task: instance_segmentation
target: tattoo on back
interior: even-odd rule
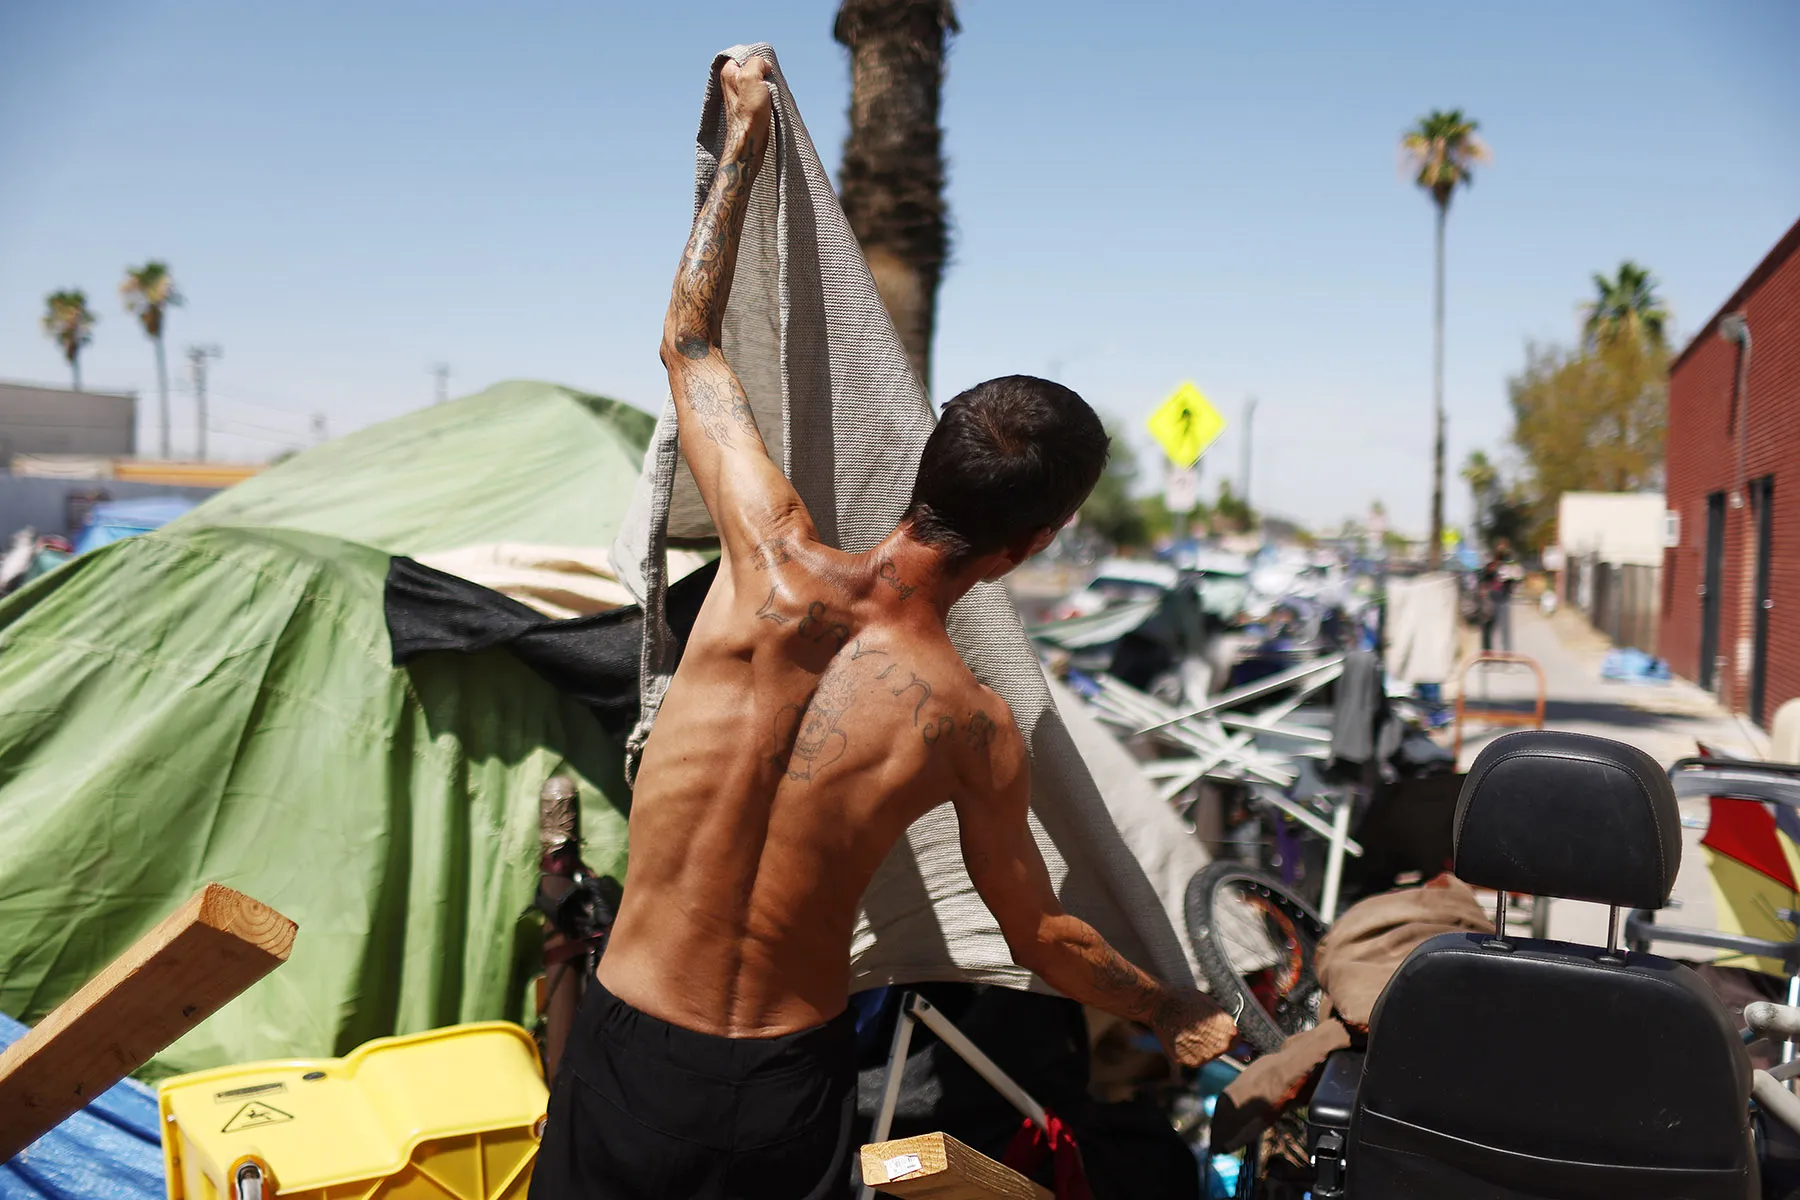
[[[816,643],[824,641],[828,637],[835,639],[840,647],[849,640],[849,629],[845,623],[831,620],[825,604],[821,601],[812,601],[808,608],[807,615],[801,619],[796,631],[799,636]]]
[[[822,678],[806,704],[786,704],[775,716],[773,765],[791,780],[807,782],[841,758],[848,748],[848,734],[838,726],[841,719],[854,703],[854,688],[848,672],[841,664],[834,664]]]
[[[908,599],[916,590],[916,586],[907,584],[900,579],[897,566],[890,560],[884,560],[878,570],[878,576],[885,584],[897,592],[902,600]]]
[[[774,604],[777,588],[772,586],[765,600],[755,615],[760,619],[771,621],[779,625],[786,625],[792,618],[775,610]]]
[[[997,728],[996,724],[985,712],[977,711],[971,717],[966,728],[966,736],[970,745],[978,749],[985,748],[991,744],[996,736]]]
[[[852,649],[851,660],[854,661],[863,657],[873,655],[881,655],[886,656],[887,652],[884,648],[873,647],[865,648],[858,638],[853,644]]]
[[[915,728],[918,724],[920,713],[925,705],[931,698],[933,691],[931,684],[921,678],[915,673],[909,672],[911,677],[909,682],[892,690],[892,694],[898,697],[914,689],[919,689],[920,695],[915,706],[913,717]]]

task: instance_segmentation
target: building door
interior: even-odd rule
[[[1719,644],[1719,624],[1724,558],[1726,523],[1726,494],[1721,491],[1708,494],[1704,570],[1701,588],[1701,627],[1698,681],[1701,687],[1711,690],[1719,685],[1716,668]]]
[[[1766,663],[1768,643],[1772,554],[1772,496],[1774,480],[1772,474],[1751,482],[1749,491],[1754,522],[1755,572],[1753,622],[1753,642],[1750,679],[1750,712],[1753,722],[1759,725],[1765,724]]]

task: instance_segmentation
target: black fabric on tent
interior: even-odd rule
[[[402,556],[392,558],[385,584],[385,611],[394,665],[402,666],[418,655],[434,651],[472,653],[497,647],[506,649],[554,687],[593,710],[607,732],[622,739],[637,721],[643,616],[639,606],[627,606],[592,615],[555,621],[504,594]],[[683,648],[718,568],[715,560],[670,586],[666,612],[678,646]]]

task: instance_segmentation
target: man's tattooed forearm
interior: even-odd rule
[[[1148,1019],[1154,1012],[1163,989],[1109,946],[1102,943],[1091,951],[1089,966],[1090,983],[1113,1003],[1106,1006],[1138,1019]]]
[[[878,570],[879,577],[888,586],[897,592],[902,600],[909,598],[917,588],[913,585],[908,585],[900,579],[897,566],[890,559],[882,562]]]
[[[686,359],[704,359],[718,339],[723,295],[729,288],[729,273],[744,218],[755,151],[754,137],[745,133],[719,165],[715,179],[697,219],[684,255],[671,304],[671,317],[675,326],[675,346]]]

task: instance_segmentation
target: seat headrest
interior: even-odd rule
[[[1667,902],[1681,858],[1679,813],[1672,784],[1657,762],[1639,749],[1608,739],[1566,732],[1536,730],[1510,733],[1482,750],[1464,781],[1455,816],[1454,872],[1467,883],[1499,890],[1655,910]]]

